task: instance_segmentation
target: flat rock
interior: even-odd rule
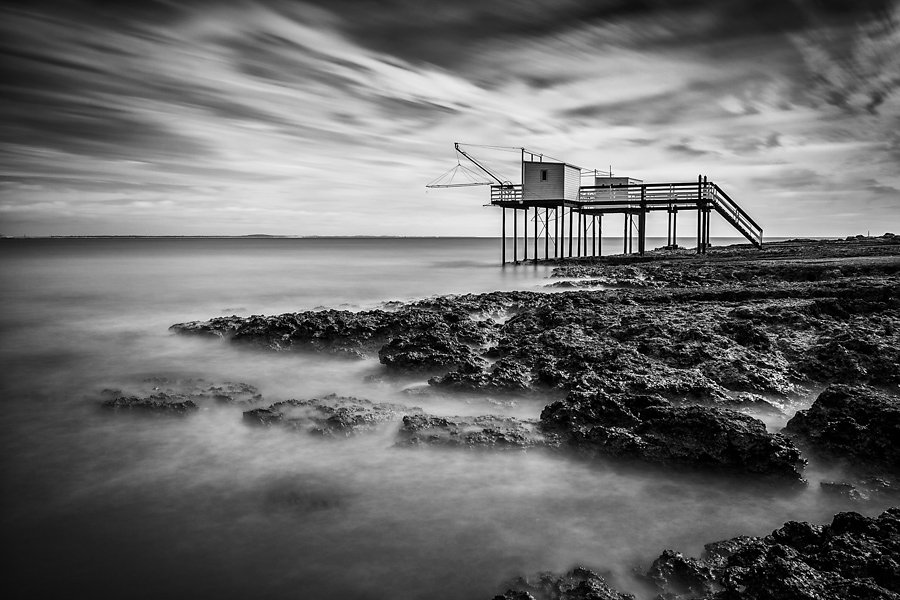
[[[658,463],[677,463],[699,468],[711,468],[795,480],[801,479],[800,470],[804,463],[797,448],[785,437],[767,432],[763,422],[731,409],[693,405],[677,406],[658,395],[611,395],[600,392],[572,392],[565,399],[548,405],[541,414],[541,422],[545,430],[557,432],[568,444],[586,452]]]
[[[332,394],[321,398],[299,400],[293,399],[276,403],[264,408],[259,408],[244,412],[243,417],[244,422],[252,425],[285,427],[292,430],[331,437],[345,437],[372,430],[384,423],[399,420],[405,413],[421,411],[419,409],[397,404],[383,403],[374,403],[368,400],[351,397],[343,397]]]
[[[537,422],[490,415],[470,417],[440,417],[421,414],[404,416],[399,435],[398,445],[411,446],[420,445],[502,449],[524,449],[538,447],[555,447],[560,444],[557,435],[544,433]]]
[[[503,594],[495,596],[493,600],[635,600],[633,595],[620,593],[609,586],[601,575],[583,567],[577,567],[571,571],[562,575],[550,573],[541,573],[528,578],[518,578],[510,583],[509,589]]]
[[[125,393],[120,390],[104,390],[103,394],[110,398],[101,402],[102,407],[115,410],[133,410],[162,413],[185,414],[196,410],[203,405],[226,404],[249,405],[261,401],[262,397],[257,388],[249,384],[237,382],[210,383],[202,379],[171,379],[164,377],[152,377],[144,380],[133,393]]]

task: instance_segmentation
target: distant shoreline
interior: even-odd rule
[[[247,235],[61,235],[39,236],[0,236],[0,240],[96,239],[493,239],[500,240],[500,236],[413,236],[391,235],[310,235],[306,236],[255,234]],[[779,241],[795,239],[812,240],[821,240],[844,239],[845,235],[833,236],[774,236],[770,239]],[[714,239],[744,239],[738,235],[733,236],[713,236]],[[601,239],[621,239],[621,236],[602,236]],[[648,236],[648,238],[666,238],[661,236]],[[688,238],[692,236],[682,236]]]

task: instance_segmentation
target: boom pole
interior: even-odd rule
[[[455,141],[454,146],[456,151],[461,154],[465,157],[471,162],[495,180],[501,185],[508,185],[510,182],[504,182],[491,171],[481,164],[471,156],[461,149],[459,143]]]

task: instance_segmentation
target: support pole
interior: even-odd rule
[[[666,246],[670,248],[672,244],[671,239],[672,219],[672,215],[671,204],[667,210],[667,241]]]
[[[573,221],[574,217],[572,208],[570,209],[569,218],[569,235],[568,239],[569,243],[568,246],[569,254],[569,258],[573,257]]]
[[[599,251],[598,256],[602,256],[602,213],[598,217],[598,223],[599,227],[598,231]]]
[[[709,207],[708,198],[709,194],[708,193],[709,189],[708,184],[707,177],[703,175],[704,201],[704,254],[706,254],[710,245],[710,220],[711,212]]]
[[[592,256],[595,257],[597,256],[597,215],[592,215]]]
[[[698,254],[702,253],[702,199],[701,194],[702,176],[698,175],[697,196],[697,201],[696,199],[698,213],[697,230],[697,252]]]
[[[588,246],[589,232],[590,232],[588,215],[586,213],[584,217],[583,232],[583,237],[584,249],[583,256],[587,257],[589,254]]]
[[[577,221],[577,228],[578,234],[576,246],[577,250],[577,256],[581,258],[582,252],[582,213],[579,209]]]
[[[502,241],[501,248],[501,265],[506,265],[506,207],[502,207],[502,224],[501,231],[502,229],[501,237]]]
[[[633,233],[634,225],[634,214],[629,212],[628,239],[628,253],[631,254],[634,252],[634,237]]]
[[[560,219],[560,223],[559,252],[558,251],[559,258],[565,258],[565,208],[564,204],[561,204],[562,214]]]
[[[517,217],[518,209],[513,207],[514,212],[513,221],[513,231],[514,235],[513,254],[513,264],[516,264],[518,259],[517,248],[518,239],[517,234]]]
[[[624,215],[624,221],[623,244],[623,254],[628,255],[628,246],[629,224],[629,214],[626,212]]]
[[[533,235],[534,243],[534,248],[533,259],[536,266],[538,262],[539,244],[539,231],[538,227],[540,214],[539,207],[535,206],[534,213],[534,237]]]
[[[528,258],[528,242],[527,238],[528,232],[528,209],[526,206],[524,209],[523,232],[523,262],[527,262]]]
[[[646,203],[645,186],[641,185],[641,192],[640,209],[638,227],[638,250],[640,255],[644,257],[646,242],[646,213],[647,215]]]
[[[677,217],[678,211],[677,207],[673,210],[672,219],[672,245],[677,247]]]
[[[544,219],[545,231],[545,260],[549,260],[549,216],[550,208],[545,206],[545,215]]]
[[[555,229],[554,242],[554,247],[555,257],[557,260],[560,256],[560,222],[559,207],[555,205],[554,210]]]

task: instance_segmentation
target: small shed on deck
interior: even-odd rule
[[[579,194],[581,175],[581,168],[576,166],[560,162],[522,161],[523,187],[523,200],[528,201],[562,200],[577,201]]]

